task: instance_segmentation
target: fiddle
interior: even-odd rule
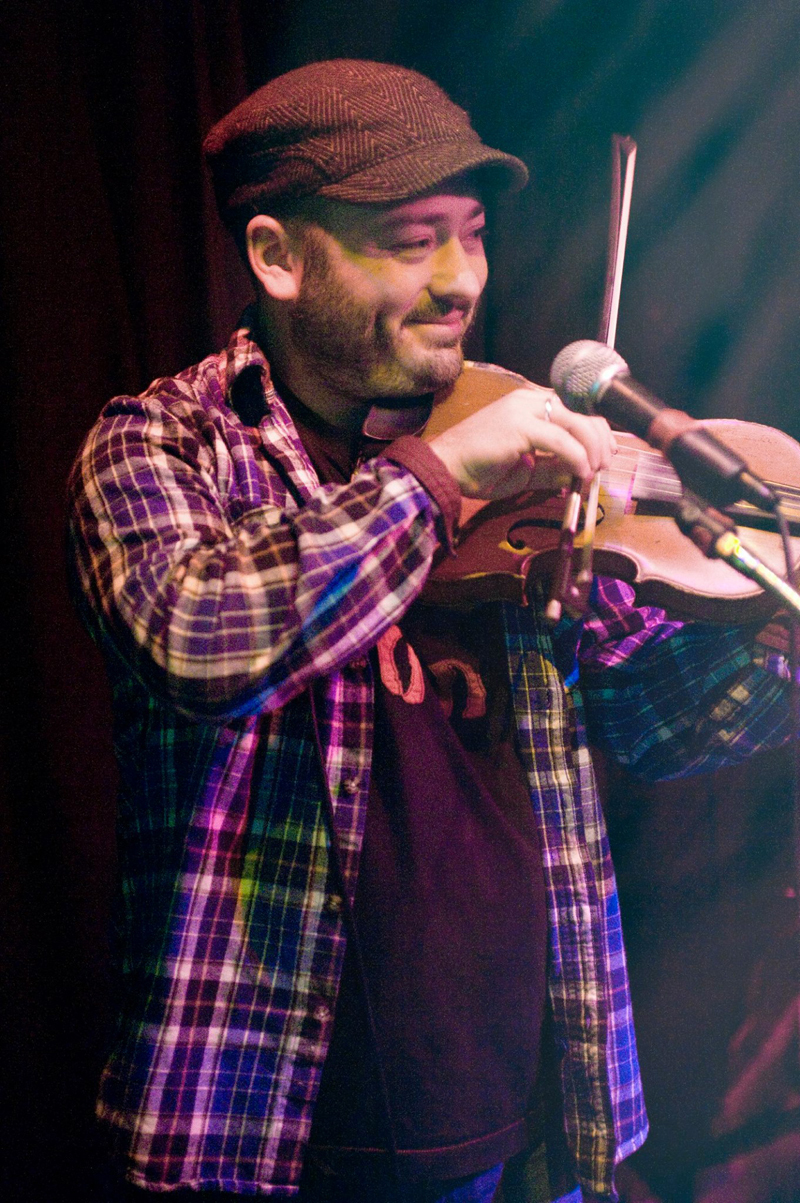
[[[660,605],[676,616],[722,622],[766,621],[775,611],[775,600],[723,562],[706,558],[677,528],[672,515],[683,489],[668,460],[632,435],[616,433],[619,450],[610,468],[600,473],[599,506],[594,541],[594,571],[622,579],[634,586],[641,603]],[[502,501],[463,500],[456,556],[443,559],[435,566],[423,592],[423,600],[440,605],[460,606],[501,599],[525,605],[531,581],[550,577],[556,565],[565,493],[557,472],[548,473],[544,465],[542,488]],[[713,418],[705,423],[779,493],[791,527],[800,533],[800,489],[792,483],[800,480],[800,445],[783,432],[754,423]],[[468,362],[455,384],[437,396],[422,437],[428,440],[527,381],[514,373]],[[778,574],[783,574],[783,552],[779,535],[769,527],[770,517],[744,502],[728,510],[740,528],[748,527],[742,541]],[[795,559],[800,552],[800,537],[792,538]]]
[[[487,600],[507,600],[525,605],[531,579],[551,578],[547,618],[556,622],[564,608],[573,613],[582,612],[593,571],[616,576],[635,586],[640,602],[661,605],[677,616],[724,622],[766,621],[776,610],[775,598],[720,560],[708,558],[680,532],[673,516],[682,497],[682,486],[668,461],[633,435],[616,434],[619,451],[611,468],[599,474],[583,494],[584,529],[579,532],[582,482],[576,478],[568,486],[554,474],[542,473],[542,487],[508,500],[488,502],[463,498],[456,557],[436,563],[423,592],[423,600],[440,605],[468,605]],[[784,513],[800,532],[800,495],[790,482],[800,481],[800,445],[782,432],[748,422],[716,420],[706,423],[780,494]],[[614,345],[637,145],[628,136],[612,136],[612,185],[606,279],[598,340]],[[467,363],[454,386],[436,395],[422,438],[431,439],[512,390],[530,384],[522,376],[490,366]],[[758,558],[780,576],[784,568],[784,547],[777,531],[757,528],[771,522],[771,517],[745,504],[730,508],[729,515],[748,530],[746,542]],[[580,552],[580,570],[574,577],[571,563],[574,550]],[[796,563],[800,538],[792,539],[792,561]]]

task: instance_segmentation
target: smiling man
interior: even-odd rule
[[[485,285],[488,270],[483,245],[485,215],[479,195],[457,180],[447,189],[394,205],[355,206],[333,201],[305,205],[303,223],[285,225],[266,214],[254,217],[248,227],[251,270],[263,290],[265,317],[261,333],[270,346],[270,359],[296,393],[309,392],[319,413],[333,424],[360,430],[372,398],[416,397],[454,382],[463,367],[462,343]]]
[[[386,64],[341,60],[302,67],[261,88],[211,130],[206,145],[220,211],[247,262],[257,297],[224,351],[136,396],[113,399],[88,437],[72,475],[72,559],[78,604],[106,654],[114,692],[120,772],[119,1016],[97,1103],[117,1169],[106,1198],[267,1196],[311,1203],[541,1203],[614,1198],[613,1169],[646,1135],[614,883],[586,735],[651,778],[718,766],[788,735],[784,689],[738,633],[682,625],[636,604],[622,583],[596,581],[586,618],[548,630],[537,589],[524,608],[499,602],[448,613],[426,603],[423,589],[436,557],[454,550],[462,497],[507,498],[535,483],[542,451],[585,479],[610,463],[615,441],[604,420],[572,414],[547,389],[520,387],[427,442],[419,435],[438,391],[460,377],[464,340],[487,279],[484,200],[527,178],[521,161],[483,145],[464,112],[422,75]]]

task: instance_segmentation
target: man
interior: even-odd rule
[[[613,1166],[643,1141],[645,1129],[614,883],[587,747],[587,722],[593,740],[651,777],[714,767],[788,735],[782,687],[735,632],[683,627],[651,609],[637,609],[626,586],[598,581],[586,619],[547,630],[536,590],[526,608],[497,603],[449,613],[425,603],[423,590],[435,558],[453,551],[461,497],[509,498],[537,480],[542,452],[585,479],[610,463],[615,441],[604,421],[569,413],[551,392],[526,385],[427,442],[420,435],[434,393],[460,376],[463,341],[486,281],[484,198],[527,177],[521,161],[482,145],[465,115],[430,80],[395,66],[343,60],[306,66],[263,87],[212,129],[206,144],[221,213],[246,257],[258,299],[225,351],[140,395],[112,400],[87,440],[72,477],[74,574],[86,621],[106,651],[114,692],[121,778],[120,1019],[100,1087],[99,1111],[136,1199],[145,1191],[270,1195],[319,1202],[613,1199]]]

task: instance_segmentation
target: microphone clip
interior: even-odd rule
[[[685,491],[675,511],[675,520],[680,529],[703,553],[707,558],[720,558],[741,574],[754,581],[777,598],[796,615],[800,617],[800,594],[741,543],[735,524],[731,518],[705,503],[689,491]]]

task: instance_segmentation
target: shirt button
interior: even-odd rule
[[[329,1019],[331,1012],[330,1007],[325,1003],[318,1003],[314,1008],[312,1012],[313,1018],[322,1024]]]
[[[353,795],[357,793],[359,788],[359,778],[355,776],[343,778],[342,785],[342,789],[346,794]]]
[[[361,656],[355,658],[349,662],[348,667],[353,670],[358,671],[364,671],[368,665],[368,660],[366,656]]]
[[[341,913],[343,908],[343,900],[341,896],[337,894],[331,894],[326,897],[323,906],[323,910],[326,914],[337,915]]]

